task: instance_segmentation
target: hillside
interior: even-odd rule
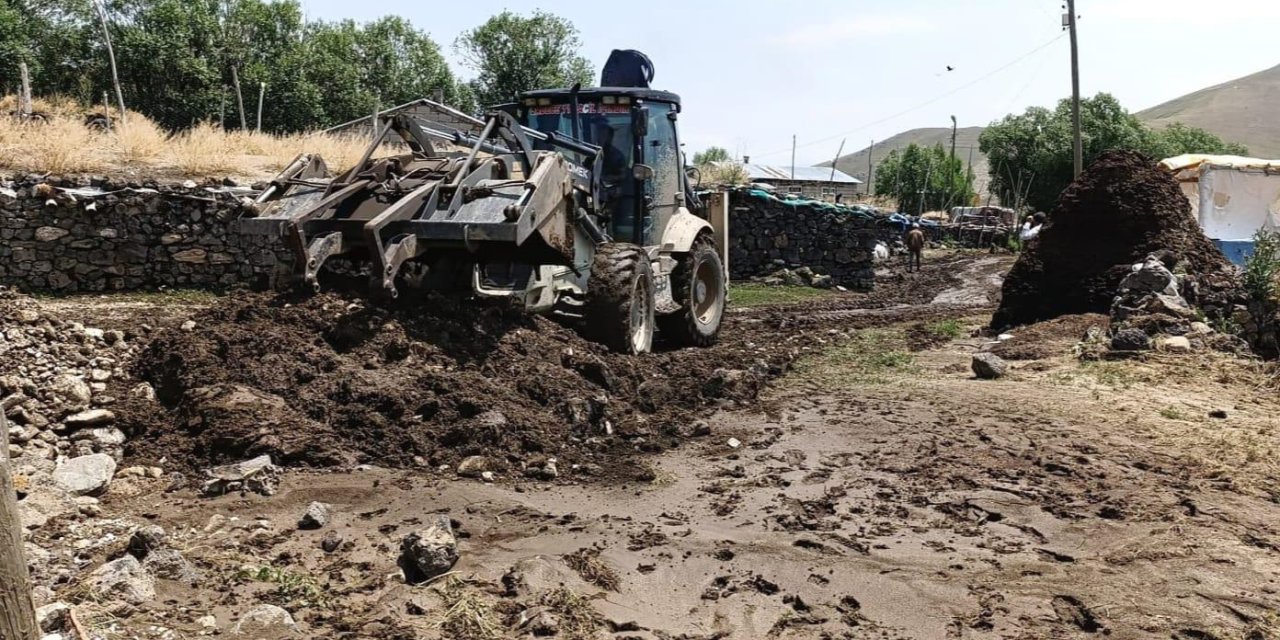
[[[890,151],[904,149],[912,143],[930,147],[940,143],[946,148],[950,148],[951,128],[921,128],[907,131],[875,144],[871,160],[877,166]],[[969,159],[969,149],[973,149],[973,162],[978,191],[983,194],[988,181],[988,165],[986,157],[977,150],[978,138],[984,127],[966,127],[957,130],[957,156],[967,163]],[[865,148],[854,153],[841,156],[837,164],[838,169],[861,180],[866,180],[868,169],[868,154],[871,148]],[[818,166],[831,166],[830,161]]]
[[[1205,129],[1229,141],[1245,144],[1255,157],[1280,158],[1280,117],[1275,117],[1276,105],[1280,105],[1280,65],[1267,70],[1191,93],[1137,113],[1138,117],[1153,127],[1159,128],[1177,122]],[[892,150],[905,148],[912,143],[928,146],[940,143],[949,148],[951,129],[946,127],[913,129],[876,143],[871,162],[877,164]],[[974,147],[973,161],[978,193],[985,195],[989,179],[987,158],[977,151],[978,138],[985,127],[966,127],[957,131],[957,155],[968,162],[968,147]],[[859,179],[866,180],[868,168],[868,148],[843,156],[837,162],[838,169]],[[819,166],[830,166],[830,161]]]
[[[1230,141],[1242,143],[1249,147],[1251,155],[1268,158],[1280,157],[1280,117],[1276,116],[1277,105],[1280,105],[1280,65],[1267,70],[1188,94],[1140,112],[1136,114],[1155,128],[1177,122],[1206,129]]]

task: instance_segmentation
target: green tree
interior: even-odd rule
[[[478,27],[462,34],[455,42],[455,49],[477,76],[470,84],[479,103],[485,106],[512,101],[521,92],[538,89],[570,86],[578,82],[587,87],[593,83],[594,72],[590,63],[579,54],[581,44],[577,30],[570,21],[550,13],[535,10],[529,18],[505,10]]]
[[[5,91],[13,91],[19,84],[19,61],[28,64],[34,95],[63,94],[86,100],[91,99],[93,87],[89,79],[102,70],[94,48],[97,37],[87,17],[88,6],[84,0],[0,0],[0,86]]]
[[[1052,110],[1034,106],[1021,115],[1010,115],[988,127],[979,138],[980,149],[990,160],[991,189],[1008,205],[1025,204],[1037,209],[1048,210],[1055,204],[1060,193],[1073,180],[1071,101],[1065,98]],[[1243,151],[1242,146],[1229,144],[1203,130],[1177,125],[1160,132],[1152,131],[1135,116],[1126,111],[1114,97],[1104,92],[1081,101],[1083,153],[1086,166],[1108,149],[1131,149],[1156,157],[1165,157],[1191,152],[1218,153]]]
[[[961,160],[951,157],[941,144],[929,149],[913,143],[901,150],[893,150],[881,161],[876,170],[876,195],[888,195],[897,199],[899,211],[914,215],[922,212],[966,205],[974,199],[973,177],[965,168]]]
[[[1246,146],[1236,143],[1226,142],[1219,137],[1201,128],[1191,127],[1179,122],[1175,122],[1162,129],[1155,131],[1152,152],[1153,157],[1166,158],[1189,153],[1208,154],[1221,154],[1247,156],[1249,152]]]
[[[712,146],[701,152],[695,153],[693,159],[693,164],[699,166],[717,162],[724,162],[732,159],[728,151],[720,147]]]

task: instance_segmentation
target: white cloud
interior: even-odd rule
[[[859,38],[891,36],[931,32],[936,30],[936,24],[914,16],[868,16],[851,19],[804,25],[771,38],[772,43],[786,46],[801,47],[815,47],[828,46]]]

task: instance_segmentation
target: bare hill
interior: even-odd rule
[[[840,157],[837,162],[837,168],[844,173],[865,181],[868,173],[868,156],[870,152],[872,164],[878,165],[888,153],[894,150],[904,149],[912,143],[927,147],[931,147],[940,143],[949,150],[951,142],[951,128],[920,128],[907,131],[875,144],[874,150],[867,148]],[[978,191],[984,194],[989,181],[987,158],[978,151],[978,138],[984,127],[966,127],[957,130],[957,155],[962,161],[969,163],[969,150],[973,150],[972,160]],[[830,166],[831,162],[824,162],[821,166]]]
[[[1280,157],[1280,118],[1275,114],[1280,103],[1280,65],[1266,70],[1192,93],[1140,112],[1137,115],[1152,126],[1159,127],[1178,122],[1208,130],[1227,140],[1246,145],[1254,156],[1270,158]]]

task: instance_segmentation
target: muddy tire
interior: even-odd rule
[[[653,273],[647,254],[639,246],[623,243],[609,243],[597,247],[589,280],[585,313],[584,333],[588,338],[601,343],[618,352],[633,354],[650,352],[653,342],[655,311],[655,289]]]
[[[722,261],[711,240],[704,236],[698,239],[689,253],[681,258],[671,276],[672,297],[681,307],[679,311],[658,318],[658,326],[664,338],[679,346],[692,346],[705,347],[713,345],[717,341],[723,319],[727,289]]]

